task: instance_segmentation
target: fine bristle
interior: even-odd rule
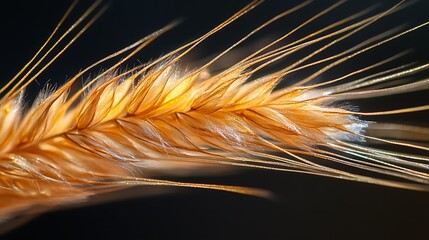
[[[345,2],[339,1],[298,24],[292,30],[234,62],[227,62],[228,67],[215,71],[210,70],[216,63],[256,34],[277,21],[290,21],[289,15],[311,6],[312,1],[306,1],[268,20],[223,51],[188,71],[181,61],[213,35],[255,8],[262,1],[253,1],[204,35],[150,62],[126,70],[120,69],[128,60],[159,37],[178,25],[175,21],[123,49],[112,54],[84,69],[65,84],[57,88],[47,85],[30,106],[25,107],[24,90],[107,10],[97,0],[62,36],[58,32],[76,4],[71,6],[46,42],[22,70],[0,90],[0,143],[1,149],[0,176],[0,221],[21,214],[47,211],[52,208],[84,201],[94,195],[142,185],[188,187],[220,190],[263,197],[272,197],[268,191],[247,187],[182,182],[162,179],[163,176],[186,176],[224,173],[232,169],[251,168],[302,173],[414,190],[429,191],[429,174],[428,157],[429,127],[380,122],[372,117],[412,113],[429,110],[429,102],[413,106],[391,108],[370,112],[360,111],[354,100],[366,100],[429,89],[429,79],[423,78],[410,80],[409,76],[426,71],[429,64],[409,64],[371,74],[367,72],[402,57],[408,52],[396,52],[389,58],[373,63],[364,63],[358,68],[340,77],[319,81],[322,75],[348,61],[429,25],[427,21],[416,26],[392,28],[380,33],[373,33],[360,43],[340,52],[329,53],[330,48],[365,30],[381,19],[393,15],[403,7],[404,0],[374,14],[375,7],[368,8],[346,18],[338,19],[299,39],[284,40],[324,15],[331,14]],[[119,56],[120,60],[98,76],[91,78],[82,88],[76,89],[81,77],[96,67]],[[297,81],[284,83],[284,79],[292,73],[315,68],[311,74]],[[281,60],[295,59],[285,66]],[[269,69],[274,65],[283,65],[275,70]],[[420,154],[410,154],[410,150],[418,150]],[[317,58],[319,54],[327,52],[323,58]],[[79,32],[70,36],[76,28]]]

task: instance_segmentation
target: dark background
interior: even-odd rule
[[[297,174],[250,170],[236,175],[205,178],[181,178],[185,180],[250,186],[268,189],[277,195],[276,199],[270,200],[216,191],[188,189],[179,189],[176,193],[114,202],[100,205],[47,213],[1,237],[5,239],[239,239],[427,239],[429,235],[429,193],[403,190]],[[247,1],[172,1],[162,0],[154,1],[108,1],[109,9],[63,56],[37,79],[42,84],[47,81],[61,83],[95,61],[160,28],[175,19],[184,19],[179,26],[162,37],[128,63],[127,67],[156,58],[182,44],[205,33],[249,2]],[[11,1],[0,5],[1,48],[0,67],[0,78],[4,83],[17,72],[45,40],[69,5],[69,1]],[[271,17],[297,4],[300,1],[267,1],[259,7],[203,44],[188,59],[192,62],[220,51]],[[424,63],[429,60],[429,31],[426,27],[353,60],[322,77],[338,76],[365,64],[388,57],[407,49],[415,50],[386,68],[413,61]],[[428,20],[429,2],[421,0],[375,24],[351,40],[347,40],[334,51],[358,43],[375,34],[404,23],[413,26]],[[249,41],[251,45],[270,37],[286,32],[315,13],[328,6],[335,1],[317,1],[307,8],[276,24]],[[349,1],[317,23],[339,19],[376,3],[381,4],[379,9],[386,9],[397,1]],[[391,107],[416,105],[427,101],[427,92],[406,94],[385,100]],[[427,126],[428,113],[420,113],[396,120]],[[372,104],[361,102],[362,110],[382,110],[383,102]],[[89,6],[88,2],[82,1],[73,15],[74,19]],[[321,26],[316,23],[302,30],[296,37],[302,36]],[[28,91],[29,99],[40,87],[35,84]],[[103,68],[97,68],[85,77],[99,73]],[[306,75],[305,71],[294,76]],[[134,191],[146,191],[143,187]]]

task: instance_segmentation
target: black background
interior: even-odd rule
[[[179,189],[176,193],[114,202],[100,205],[47,213],[1,237],[5,239],[257,239],[427,239],[429,235],[429,193],[410,191],[297,174],[250,170],[240,174],[218,177],[180,179],[266,188],[276,194],[276,199],[270,200],[216,191],[188,189]],[[184,19],[179,26],[162,37],[131,61],[127,67],[153,59],[206,32],[245,5],[249,1],[169,1],[165,0],[151,1],[112,0],[106,13],[63,56],[38,78],[39,82],[62,82],[93,62],[160,28],[175,19]],[[0,80],[5,82],[12,77],[37,49],[52,30],[70,2],[52,1],[15,1],[1,4],[0,24],[1,35]],[[271,17],[297,4],[300,1],[268,1],[202,45],[188,58],[192,61],[220,51]],[[397,61],[396,65],[412,61],[427,62],[429,57],[429,31],[426,27],[362,56],[325,76],[346,73],[358,65],[389,56],[407,49],[415,49],[412,53]],[[410,27],[428,20],[429,2],[421,0],[394,15],[387,17],[359,35],[361,40],[395,26],[405,23]],[[334,1],[318,1],[300,12],[273,26],[254,38],[254,42],[263,37],[284,33],[313,14],[330,5]],[[386,9],[397,1],[349,1],[320,22],[341,18],[371,5],[375,2],[381,4],[380,9]],[[401,95],[387,101],[391,106],[414,105],[426,101],[427,92]],[[427,113],[413,114],[407,119],[398,118],[400,122],[409,122],[427,126]],[[372,104],[362,102],[362,110],[380,109],[384,102]],[[88,6],[88,2],[82,0],[73,16],[77,17]],[[306,34],[320,25],[315,24],[300,32]],[[39,88],[36,83],[29,91],[29,96]],[[90,75],[97,74],[101,69],[97,68]],[[134,191],[145,191],[140,187]]]

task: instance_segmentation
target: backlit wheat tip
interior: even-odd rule
[[[156,32],[86,68],[64,85],[56,89],[47,86],[30,107],[24,107],[24,89],[33,81],[75,41],[105,10],[97,0],[64,34],[59,34],[59,29],[76,4],[72,5],[41,49],[19,73],[0,90],[3,96],[0,101],[0,220],[27,212],[45,211],[55,206],[75,203],[94,195],[139,185],[180,186],[223,190],[267,197],[268,192],[251,188],[162,180],[161,175],[185,174],[190,175],[207,171],[222,171],[234,167],[241,167],[310,174],[415,190],[429,190],[428,151],[429,129],[424,127],[377,122],[369,117],[402,114],[429,110],[429,104],[399,109],[388,108],[377,112],[359,112],[352,101],[356,99],[366,99],[429,89],[429,79],[410,81],[408,76],[429,69],[429,64],[407,65],[362,77],[363,73],[400,58],[404,53],[399,53],[382,61],[365,65],[339,78],[316,81],[324,73],[350,60],[418,29],[425,28],[428,22],[402,30],[395,29],[378,34],[347,50],[319,58],[319,54],[329,52],[330,48],[362,31],[381,19],[395,13],[402,7],[403,1],[387,10],[373,14],[371,8],[328,24],[314,32],[292,41],[283,41],[324,15],[330,14],[344,2],[339,1],[310,18],[295,25],[294,29],[219,71],[211,72],[210,67],[231,51],[275,21],[288,21],[289,14],[311,6],[311,1],[307,1],[270,19],[216,56],[191,70],[184,70],[180,61],[198,45],[260,4],[260,1],[254,1],[206,34],[153,61],[122,72],[117,71],[124,63],[157,38],[177,24],[173,22]],[[88,71],[117,56],[122,59],[77,91],[72,89]],[[295,82],[283,82],[291,73],[317,67],[312,74]],[[266,73],[266,69],[284,59],[293,57],[294,61],[278,69]],[[399,151],[376,147],[380,145],[396,146]],[[420,154],[411,154],[412,150],[418,150]],[[77,35],[70,36],[74,29]]]

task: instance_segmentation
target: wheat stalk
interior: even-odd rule
[[[429,80],[407,81],[408,76],[427,69],[429,64],[403,66],[383,72],[349,80],[353,77],[401,57],[402,53],[331,80],[316,82],[317,77],[351,59],[415,30],[425,27],[429,22],[405,30],[387,32],[373,37],[345,51],[317,60],[312,58],[401,8],[403,1],[385,11],[368,16],[369,9],[333,23],[300,39],[284,44],[282,40],[341,5],[340,1],[300,24],[293,30],[218,72],[210,72],[210,68],[222,57],[267,26],[309,5],[312,1],[307,1],[272,18],[224,51],[193,70],[183,70],[178,62],[206,39],[259,5],[261,1],[254,1],[206,34],[153,61],[122,72],[116,71],[121,65],[165,32],[176,26],[175,22],[88,67],[57,89],[46,87],[29,108],[24,108],[24,89],[32,82],[76,40],[104,11],[98,0],[55,42],[53,38],[76,4],[72,5],[47,41],[23,69],[0,90],[0,140],[1,148],[0,173],[0,220],[26,213],[44,211],[56,206],[73,204],[94,195],[139,185],[180,186],[222,190],[260,196],[269,196],[267,191],[242,187],[169,181],[154,177],[161,172],[192,174],[206,171],[222,171],[231,167],[243,167],[310,174],[408,189],[428,191],[429,176],[427,162],[429,129],[423,127],[377,123],[361,119],[366,116],[382,116],[429,110],[429,105],[374,112],[360,112],[351,106],[342,105],[343,100],[366,99],[420,90],[429,88]],[[77,91],[72,90],[79,79],[90,70],[115,56],[124,56],[119,62],[87,83]],[[283,79],[293,72],[322,65],[314,74],[294,83],[279,87]],[[312,50],[293,63],[258,77],[254,76],[277,62],[308,49]],[[420,155],[374,148],[365,144],[366,140],[425,152]],[[39,72],[34,71],[75,28],[78,32]],[[392,128],[407,134],[400,136],[388,133]],[[364,20],[349,23],[365,15]]]

